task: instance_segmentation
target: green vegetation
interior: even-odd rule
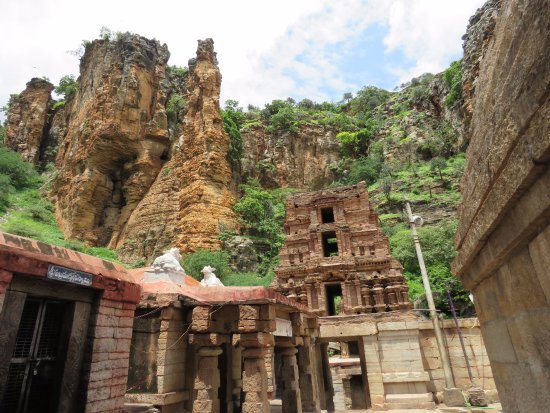
[[[206,266],[210,266],[216,268],[215,272],[218,277],[223,280],[232,273],[229,264],[229,257],[227,252],[223,251],[217,251],[199,250],[197,251],[183,256],[182,261],[182,265],[186,271],[187,274],[198,280],[202,279],[201,270]]]
[[[59,84],[55,89],[55,93],[62,96],[61,100],[54,101],[52,109],[56,109],[63,106],[68,98],[76,93],[78,89],[78,81],[76,80],[74,75],[65,75],[60,79]]]
[[[246,184],[240,187],[243,192],[243,196],[235,205],[235,211],[239,214],[246,235],[260,243],[266,246],[265,251],[259,254],[259,274],[264,276],[276,266],[278,262],[278,253],[284,242],[283,226],[285,217],[285,202],[287,194],[293,191],[292,189],[283,189],[267,190],[261,187],[257,181],[251,180]]]
[[[456,102],[461,100],[462,96],[461,82],[462,78],[462,73],[461,68],[462,60],[459,60],[452,63],[448,69],[443,72],[443,78],[450,90],[445,100],[445,104],[450,107],[454,105]]]
[[[185,110],[187,106],[187,102],[185,98],[179,94],[175,93],[170,96],[166,105],[166,113],[168,121],[171,125],[177,124],[178,120]]]
[[[222,121],[225,129],[229,136],[230,140],[229,148],[227,158],[231,165],[237,170],[240,165],[243,149],[243,140],[240,131],[246,119],[242,109],[239,105],[237,101],[228,100],[224,109],[221,110]]]
[[[468,292],[464,290],[459,281],[451,275],[450,265],[455,255],[455,250],[453,241],[457,226],[457,220],[448,220],[432,226],[419,228],[418,232],[429,277],[434,296],[434,300],[437,308],[448,314],[450,310],[446,292],[446,286],[450,291],[459,313],[467,315],[471,313],[472,305],[468,297]],[[394,232],[390,237],[390,243],[393,256],[401,262],[404,268],[404,273],[410,287],[409,293],[412,300],[423,299],[424,292],[417,258],[410,230],[401,224],[395,228]]]

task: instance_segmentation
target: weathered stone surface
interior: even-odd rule
[[[230,265],[233,270],[239,272],[253,272],[257,271],[258,265],[258,257],[254,246],[254,242],[248,238],[241,236],[232,236],[230,239],[223,241],[223,249],[231,254],[230,257]]]
[[[334,179],[334,175],[330,168],[331,165],[340,159],[340,151],[336,131],[324,126],[311,124],[299,128],[297,132],[286,133],[281,136],[271,134],[265,125],[256,125],[245,128],[241,132],[243,140],[243,156],[241,160],[242,179],[257,178],[265,187],[286,187],[312,190],[324,188],[330,185]]]
[[[169,86],[165,71],[169,53],[166,46],[139,36],[126,34],[117,40],[96,40],[89,45],[81,61],[79,86],[70,109],[67,131],[59,143],[59,150],[56,160],[59,173],[53,185],[52,194],[55,198],[57,219],[66,236],[79,239],[94,245],[104,245],[115,246],[133,210],[141,200],[154,180],[168,155],[169,144],[165,106]]]
[[[550,226],[550,195],[549,190],[550,132],[548,119],[550,115],[550,60],[546,57],[550,45],[550,14],[540,12],[550,7],[550,1],[521,0],[503,0],[484,7],[489,16],[479,18],[482,29],[476,38],[484,43],[484,50],[476,55],[465,56],[465,60],[477,65],[479,72],[475,87],[465,91],[471,117],[468,132],[470,143],[467,154],[468,162],[462,181],[463,200],[459,209],[460,223],[456,239],[458,252],[452,268],[466,287],[472,289],[489,358],[504,410],[512,412],[545,412],[550,401],[546,389],[550,386],[548,348],[548,330],[544,325],[549,309],[547,297],[548,272],[545,255],[539,250]],[[465,53],[470,54],[467,38]]]
[[[473,100],[476,87],[480,64],[487,50],[489,43],[492,38],[498,12],[502,0],[489,0],[480,8],[476,12],[470,19],[466,33],[463,37],[464,42],[463,47],[464,51],[464,55],[462,63],[462,86],[463,108],[463,121],[466,129],[468,128],[473,109]]]
[[[26,88],[20,95],[13,97],[10,101],[10,109],[7,118],[6,139],[5,143],[7,147],[21,154],[24,159],[32,163],[38,163],[43,135],[47,126],[47,120],[50,108],[51,94],[54,87],[49,81],[38,78],[33,78],[27,83]]]
[[[229,146],[229,138],[222,125],[219,107],[219,99],[221,79],[211,38],[199,42],[196,59],[190,61],[187,99],[189,106],[182,125],[182,135],[173,147],[171,159],[166,164],[147,194],[140,202],[117,241],[112,245],[123,249],[123,255],[127,258],[147,258],[169,245],[177,246],[183,253],[201,248],[212,249],[222,246],[217,234],[223,229],[237,228],[237,219],[232,209],[235,199],[229,188],[231,173],[226,157]]]

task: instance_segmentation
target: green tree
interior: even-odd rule
[[[454,236],[457,226],[457,220],[448,220],[435,225],[419,228],[418,233],[421,244],[427,270],[434,295],[434,300],[437,308],[449,314],[450,310],[444,286],[449,286],[454,301],[461,314],[472,314],[473,306],[468,297],[468,292],[463,288],[458,280],[452,276],[450,265],[456,254],[454,243]],[[421,284],[421,274],[410,229],[402,228],[390,237],[390,244],[393,257],[399,260],[404,268],[405,276],[417,285]],[[420,296],[413,296],[411,291],[411,296],[414,300]]]
[[[375,108],[386,102],[390,97],[391,93],[383,89],[373,86],[364,86],[361,90],[357,92],[356,96],[350,102],[350,112],[353,114],[357,114],[366,112],[371,111]]]
[[[438,173],[441,182],[444,183],[445,181],[443,177],[442,171],[447,167],[447,163],[445,159],[441,157],[436,157],[431,160],[430,165],[430,170]]]
[[[55,91],[58,95],[62,95],[64,100],[75,93],[78,89],[78,82],[74,75],[65,75],[60,79],[59,84],[55,89]]]
[[[227,252],[223,251],[218,251],[198,250],[198,251],[185,255],[182,259],[182,265],[187,274],[198,280],[202,279],[201,270],[206,266],[210,266],[215,268],[215,274],[222,280],[231,274],[231,270],[229,266],[229,256]]]
[[[461,70],[462,60],[458,60],[451,63],[450,67],[443,72],[443,78],[445,82],[449,88],[449,92],[445,99],[445,103],[447,107],[453,106],[456,102],[461,101],[462,97],[462,90],[461,86],[462,80],[462,72]]]
[[[238,123],[240,121],[242,113],[231,109],[232,110],[221,110],[222,123],[230,138],[227,158],[233,167],[239,167],[241,161],[243,149],[243,142]]]

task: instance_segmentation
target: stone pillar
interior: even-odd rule
[[[286,348],[281,352],[283,365],[282,368],[283,390],[282,395],[282,413],[302,413],[302,406],[300,390],[298,379],[299,377],[297,360],[296,355],[298,351],[296,348]]]
[[[219,413],[220,409],[220,402],[218,396],[218,392],[220,385],[220,373],[218,363],[218,358],[222,351],[220,347],[215,346],[211,347],[202,347],[197,351],[198,361],[197,370],[194,382],[194,389],[196,392],[196,398],[193,404],[193,413]]]
[[[344,400],[346,408],[346,410],[351,410],[352,408],[352,392],[350,380],[351,378],[350,376],[346,376],[342,378],[343,389],[344,391]]]
[[[343,382],[342,378],[335,369],[331,369],[333,392],[333,396],[334,410],[339,411],[346,411],[345,394]]]
[[[379,357],[379,348],[376,334],[362,337],[362,346],[360,346],[360,356],[362,363],[366,368],[368,385],[368,389],[373,410],[383,410],[385,407],[385,395],[381,363]]]
[[[273,347],[274,343],[274,339],[272,333],[260,332],[255,333],[237,334],[233,335],[234,345],[239,344],[243,347],[242,356],[243,360],[242,391],[243,395],[242,404],[242,413],[270,413],[270,408],[267,394],[268,392],[268,386],[267,373],[265,359],[268,347]],[[245,307],[240,310],[246,310]]]
[[[244,400],[242,404],[242,413],[270,413],[270,408],[267,396],[267,375],[265,363],[265,357],[267,352],[266,348],[256,347],[251,348],[246,348],[242,353],[244,363],[243,378],[243,384],[242,388],[244,395]]]
[[[318,391],[316,378],[314,373],[314,369],[316,365],[316,360],[310,338],[307,336],[304,340],[304,345],[298,347],[299,386],[301,395],[302,408],[303,412],[319,412],[320,410],[319,399],[320,395]]]

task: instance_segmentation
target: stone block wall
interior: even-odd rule
[[[134,314],[136,304],[124,303],[102,298],[92,311],[95,315],[90,322],[88,333],[88,356],[84,361],[84,386],[87,390],[84,397],[86,413],[111,412],[122,412],[127,385],[130,347]]]
[[[478,320],[473,318],[458,320],[465,343],[466,352],[476,384],[485,390],[488,400],[495,402],[499,400],[488,356],[485,347]],[[429,375],[428,390],[436,395],[440,400],[445,384],[443,370],[441,364],[440,356],[431,321],[423,321],[419,323],[420,337],[420,345],[424,367]],[[451,363],[451,367],[456,386],[464,391],[471,385],[462,349],[453,320],[443,320],[444,337]]]
[[[456,239],[457,256],[453,264],[453,271],[473,294],[483,336],[503,407],[508,412],[546,412],[550,403],[550,345],[550,274],[549,270],[550,232],[550,92],[550,62],[548,58],[550,14],[542,11],[550,7],[549,0],[504,0],[499,3],[494,29],[479,65],[479,73],[471,103],[472,117],[467,133],[470,143],[467,154],[468,162],[462,181],[463,200],[459,209],[459,225]]]

